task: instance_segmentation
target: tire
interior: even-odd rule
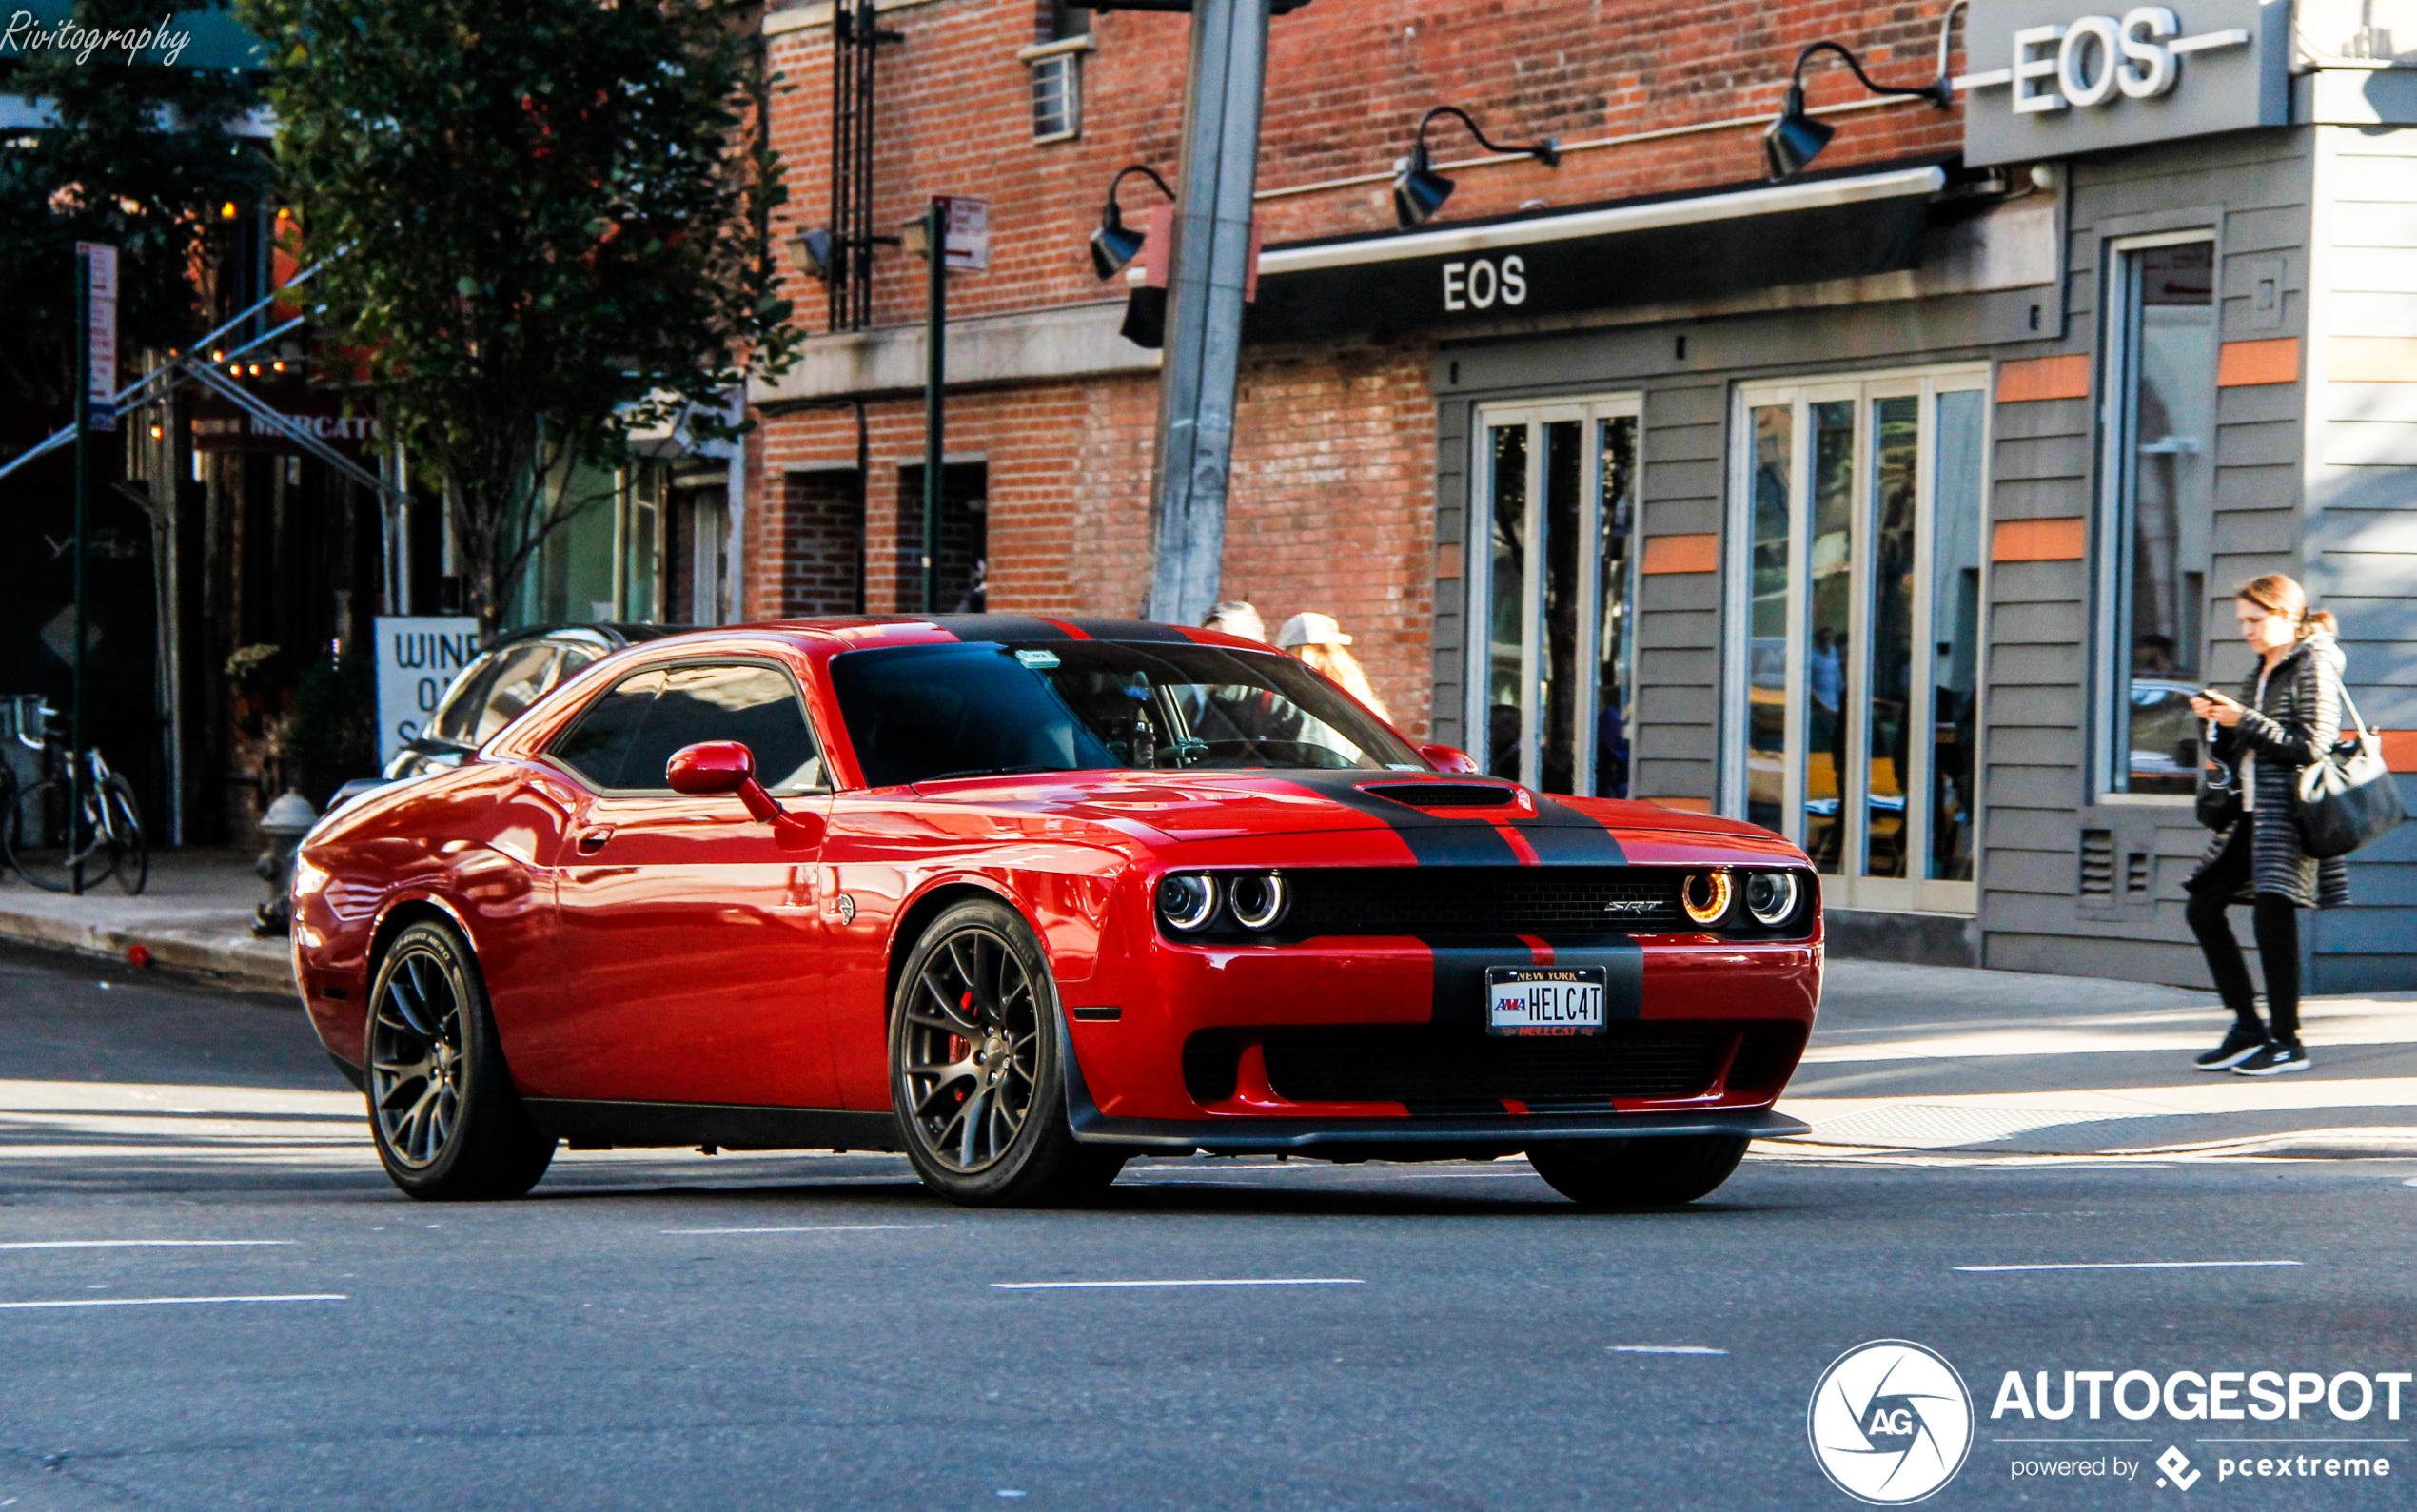
[[[372,1131],[382,1163],[394,1185],[413,1198],[433,1201],[494,1200],[522,1196],[544,1175],[557,1142],[536,1129],[520,1101],[502,1055],[474,955],[462,934],[448,924],[424,919],[401,931],[381,961],[370,998],[365,1094]]]
[[[112,775],[101,799],[120,838],[115,854],[114,868],[117,883],[126,895],[139,895],[147,884],[147,843],[141,827],[138,802],[130,784],[123,776]]]
[[[5,821],[0,823],[0,842],[5,842],[10,865],[27,882],[47,892],[70,892],[74,881],[69,862],[68,823],[69,794],[67,784],[53,778],[15,790]]]
[[[1746,1136],[1699,1135],[1554,1143],[1531,1148],[1526,1153],[1537,1173],[1558,1191],[1582,1207],[1598,1209],[1677,1206],[1696,1201],[1722,1186],[1739,1163],[1750,1142]]]
[[[1121,1149],[1083,1145],[1071,1132],[1065,1098],[1059,1002],[1039,940],[1018,913],[997,901],[973,900],[951,907],[931,923],[910,952],[892,1005],[889,1042],[892,1096],[903,1147],[925,1185],[953,1203],[973,1207],[1061,1207],[1093,1201],[1111,1184],[1128,1156]]]

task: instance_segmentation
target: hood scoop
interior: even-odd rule
[[[1520,790],[1508,784],[1454,782],[1423,782],[1366,785],[1360,790],[1373,795],[1416,808],[1500,808],[1514,804]]]

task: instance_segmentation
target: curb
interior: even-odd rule
[[[0,937],[125,963],[128,949],[139,944],[148,951],[152,964],[246,991],[286,995],[295,992],[289,954],[284,943],[260,940],[247,935],[223,935],[198,929],[169,927],[155,931],[111,927],[50,918],[0,907]]]

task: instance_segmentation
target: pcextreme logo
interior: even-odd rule
[[[1975,1417],[1972,1399],[1959,1374],[1941,1355],[1920,1345],[1896,1339],[1860,1344],[1831,1364],[1817,1383],[1808,1410],[1808,1438],[1816,1462],[1839,1490],[1873,1505],[1903,1505],[1922,1501],[1947,1484],[1962,1467],[1975,1439]]]

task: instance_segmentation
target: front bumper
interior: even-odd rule
[[[1382,1159],[1507,1152],[1545,1142],[1712,1135],[1778,1138],[1810,1132],[1810,1125],[1768,1109],[1712,1109],[1683,1112],[1513,1118],[1231,1119],[1171,1121],[1108,1118],[1090,1108],[1071,1116],[1072,1133],[1080,1142],[1160,1150],[1196,1149],[1220,1154],[1307,1152],[1367,1154]]]

